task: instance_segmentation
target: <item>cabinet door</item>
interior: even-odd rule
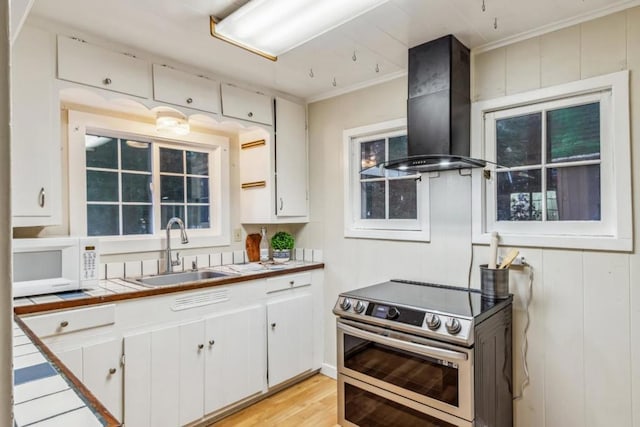
[[[180,382],[179,361],[180,354],[179,341],[179,327],[172,327],[151,332],[151,403],[150,407],[151,413],[151,426],[156,427],[175,427],[179,425],[179,404],[180,400],[179,389]]]
[[[267,303],[268,355],[268,385],[272,387],[313,368],[313,311],[312,297],[309,293],[299,296]]]
[[[222,102],[222,112],[225,116],[271,125],[273,124],[272,103],[270,97],[259,93],[250,91],[233,86],[223,84],[221,88]]]
[[[205,413],[211,413],[223,407],[243,399],[262,390],[265,378],[266,345],[265,340],[265,315],[263,306],[253,306],[231,313],[227,313],[206,319],[206,328],[205,395]]]
[[[79,347],[74,349],[66,350],[59,352],[55,352],[56,355],[67,368],[81,381],[83,380],[83,364],[82,349],[83,348]]]
[[[276,97],[276,181],[277,185],[276,194],[277,205],[276,210],[276,216],[308,216],[307,199],[307,179],[308,169],[307,165],[306,122],[306,112],[304,106]]]
[[[203,373],[204,367],[205,350],[204,343],[204,322],[199,321],[189,323],[179,326],[179,356],[180,360],[179,367],[179,415],[180,425],[184,425],[202,417],[204,413],[203,401],[204,383],[204,377]]]
[[[52,225],[60,222],[61,216],[60,194],[61,182],[61,161],[58,94],[54,88],[55,64],[55,39],[53,35],[36,28],[25,26],[13,47],[11,75],[12,83],[11,163],[12,167],[12,214],[14,218],[14,226]]]
[[[60,36],[58,40],[58,78],[109,90],[146,98],[150,97],[151,81],[150,64],[145,61],[129,55],[108,50],[82,41]]]
[[[190,74],[161,65],[153,64],[153,85],[154,99],[159,101],[186,107],[215,113],[219,112],[220,99],[219,82],[203,77]]]
[[[122,343],[121,338],[97,344],[83,347],[82,353],[83,365],[83,382],[87,387],[95,396],[111,413],[116,418],[121,421],[123,414],[123,377],[121,364],[122,350]]]
[[[149,332],[129,336],[125,336],[123,342],[125,358],[124,375],[124,424],[128,426],[145,427],[152,427],[151,422],[151,365],[152,361],[151,354],[151,333]]]

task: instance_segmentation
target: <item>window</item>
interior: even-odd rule
[[[631,244],[628,95],[628,74],[623,72],[565,85],[480,103],[474,105],[474,121],[484,127],[476,128],[484,138],[485,157],[501,166],[493,170],[490,179],[481,178],[479,172],[474,175],[474,193],[483,195],[482,200],[473,200],[483,206],[474,210],[474,242],[488,242],[488,234],[495,230],[501,234],[503,243],[511,245],[630,250]]]
[[[164,246],[165,226],[172,216],[181,217],[189,231],[189,247],[229,245],[229,194],[228,137],[194,131],[176,141],[158,133],[153,124],[77,111],[69,111],[69,172],[70,232],[75,235],[101,236],[101,253],[117,253],[161,250]]]
[[[345,236],[352,237],[429,241],[428,220],[428,182],[423,182],[420,175],[399,171],[385,170],[374,167],[380,162],[407,157],[407,137],[405,120],[398,120],[344,131],[346,165],[345,170]]]

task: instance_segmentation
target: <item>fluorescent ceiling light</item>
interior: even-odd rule
[[[158,111],[156,118],[156,128],[158,131],[171,132],[180,135],[187,135],[190,131],[190,127],[186,117],[177,112],[169,111]]]
[[[216,24],[214,17],[210,19],[212,36],[228,42],[274,61],[282,54],[386,2],[386,0],[252,0]]]

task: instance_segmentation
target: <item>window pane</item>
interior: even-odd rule
[[[87,201],[107,201],[118,202],[119,198],[118,193],[118,172],[109,172],[86,170]]]
[[[151,193],[150,191],[151,175],[122,173],[122,202],[140,202],[151,203]]]
[[[187,170],[187,174],[198,175],[208,175],[208,154],[206,153],[195,152],[187,151],[186,154]]]
[[[122,169],[127,170],[143,171],[150,172],[151,170],[151,144],[149,143],[127,140],[123,140],[121,147],[121,157]]]
[[[542,219],[541,204],[541,170],[525,170],[527,171],[509,172],[501,172],[497,173],[497,221],[539,221]]]
[[[389,138],[389,147],[388,160],[395,160],[404,158],[408,156],[408,142],[407,135],[402,135],[395,137]]]
[[[361,219],[385,219],[385,182],[363,182],[361,185]]]
[[[508,167],[541,164],[541,112],[527,115],[496,120],[497,156],[497,164]]]
[[[149,205],[125,205],[122,207],[123,221],[123,235],[140,234],[152,234],[152,218],[151,211],[152,207]]]
[[[547,170],[547,220],[599,221],[601,216],[600,165],[581,166],[557,168],[551,168]]]
[[[178,217],[184,220],[184,206],[180,205],[162,205],[161,208],[161,229],[166,229],[166,225],[169,220],[173,217]]]
[[[183,151],[165,148],[160,148],[160,171],[162,172],[183,173]]]
[[[401,180],[393,180],[389,181],[389,219],[417,219],[417,202],[416,197],[417,185],[415,179],[405,179]]]
[[[209,221],[209,206],[187,206],[188,218],[188,228],[192,229],[195,228],[207,228],[210,226]]]
[[[578,106],[549,111],[547,113],[547,162],[561,162],[600,159],[600,107],[599,103]]]
[[[181,176],[161,176],[161,202],[184,202],[184,178]]]
[[[90,236],[108,236],[119,235],[119,212],[118,205],[87,205],[87,234]]]
[[[208,178],[199,178],[187,177],[187,203],[209,203],[209,182]]]
[[[385,161],[385,139],[367,142],[360,144],[361,170],[371,168],[377,164]],[[373,171],[360,174],[362,179],[378,176],[381,176],[373,170]]]
[[[117,139],[106,137],[91,135],[86,135],[85,138],[86,162],[87,167],[118,169]]]

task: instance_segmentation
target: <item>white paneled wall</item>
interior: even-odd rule
[[[528,362],[530,382],[522,398],[514,403],[516,427],[640,427],[640,254],[530,248],[521,248],[521,252],[533,267],[534,277],[528,337]],[[325,249],[325,364],[335,366],[335,319],[330,310],[340,292],[396,277],[461,285],[465,285],[470,257],[470,184],[454,172],[446,172],[431,180],[431,243],[417,243],[345,239],[343,235],[342,130],[406,116],[407,79],[402,78],[379,85],[309,105],[310,175],[310,223],[300,231],[300,245]],[[639,242],[640,196],[640,6],[632,9],[474,55],[472,65],[472,100],[484,100],[626,69],[631,69],[631,101],[635,242]],[[527,270],[511,270],[510,287],[514,296],[514,391],[517,395],[525,374],[520,353],[529,279]],[[487,261],[487,246],[474,246],[473,251],[472,286],[479,287],[478,265]]]
[[[640,272],[640,256],[635,254],[536,249],[524,249],[527,258],[535,270],[528,357],[531,382],[522,399],[515,403],[516,425],[550,427],[579,426],[640,426]],[[640,194],[640,152],[640,66],[640,8],[635,8],[476,55],[474,59],[474,100],[483,100],[609,73],[629,68],[632,76],[631,91],[634,184],[636,200]],[[526,274],[513,271],[511,277],[511,289],[517,300],[514,316],[514,359],[516,391],[523,377],[522,364],[519,354],[525,313],[521,309],[526,287]],[[635,208],[636,239],[638,243],[638,208]]]

